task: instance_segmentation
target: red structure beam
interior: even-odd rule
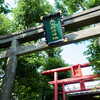
[[[76,66],[80,65],[81,67],[82,68],[90,66],[90,63],[86,63],[84,64],[79,64],[67,67],[60,68],[49,70],[42,72],[42,74],[47,75],[45,74],[50,74],[56,72],[62,72],[67,71],[72,69],[70,68]]]
[[[96,77],[100,77],[100,74],[92,75],[83,75],[82,72],[82,68],[87,67],[91,66],[90,65],[90,63],[87,63],[83,64],[79,64],[68,67],[59,68],[50,70],[48,70],[41,73],[45,75],[53,74],[54,76],[54,80],[47,83],[54,85],[54,100],[58,100],[58,92],[59,94],[58,90],[58,86],[61,85],[62,85],[62,93],[61,91],[62,95],[62,99],[65,100],[66,100],[66,98],[65,94],[76,92],[86,91],[93,90],[91,89],[87,89],[85,85],[85,82],[93,81],[94,80],[98,78]],[[73,90],[65,91],[64,86],[70,84],[74,84],[75,83],[79,83],[80,85],[80,89],[78,90]],[[58,72],[66,72],[64,71],[68,72],[66,71],[71,71],[71,77],[69,78],[59,80],[58,77]]]
[[[70,78],[59,80],[57,80],[58,85],[59,84],[64,84],[62,83],[66,84],[79,83],[80,81],[84,81],[84,82],[92,80],[95,78],[100,77],[100,75],[88,75],[84,76],[75,78]],[[55,84],[55,81],[49,81],[51,82],[47,82],[50,84]]]

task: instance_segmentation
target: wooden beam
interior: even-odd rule
[[[0,36],[0,47],[3,48],[9,47],[11,42],[13,39],[13,38],[18,40],[20,44],[21,43],[22,43],[33,40],[38,40],[40,38],[44,37],[44,31],[42,26],[40,26],[38,27],[33,28],[17,33],[13,33],[12,35],[8,35]]]
[[[13,33],[5,35],[0,35],[0,39],[5,39],[17,36],[21,34],[23,34],[29,32],[30,32],[41,29],[43,26],[39,25],[41,26],[33,27],[32,27],[26,30],[22,30],[18,32]]]
[[[96,26],[96,27],[91,28],[79,31],[71,33],[68,34],[64,36],[66,38],[64,39],[68,41],[64,41],[61,43],[53,46],[49,46],[44,42],[40,42],[39,44],[28,46],[20,46],[18,49],[18,53],[17,54],[19,55],[32,52],[44,50],[48,48],[55,47],[57,47],[69,44],[74,43],[79,41],[88,39],[93,37],[100,36],[100,26]]]
[[[62,21],[63,21],[63,25],[65,28],[65,30],[72,30],[78,28],[82,28],[80,27],[86,26],[92,24],[96,24],[94,23],[100,22],[100,6],[97,6],[97,7],[89,9],[79,13],[71,15],[72,16],[64,17]]]
[[[82,12],[77,14],[71,15],[73,16],[64,17],[62,20],[62,25],[65,29],[65,31],[68,31],[73,29],[80,28],[84,26],[91,25],[89,24],[94,24],[98,22],[100,22],[100,6],[93,8]],[[0,36],[0,48],[2,48],[9,47],[11,42],[13,39],[14,38],[15,38],[21,43],[27,42],[33,40],[37,40],[43,37],[44,37],[44,32],[43,25],[40,25],[42,26],[32,28],[18,33],[18,32],[11,35],[4,36]]]
[[[94,27],[79,31],[70,33],[64,36],[65,40],[59,44],[52,46],[48,46],[44,40],[44,42],[40,42],[40,43],[28,46],[20,46],[17,48],[16,55],[22,55],[28,53],[39,51],[47,49],[53,47],[57,47],[69,44],[74,43],[79,41],[88,39],[94,37],[100,36],[100,25],[99,25],[95,27]],[[0,55],[0,59],[5,58],[7,58],[9,55],[9,51],[3,51],[5,52],[1,52]]]

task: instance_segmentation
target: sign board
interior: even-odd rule
[[[62,41],[63,39],[62,29],[61,24],[61,17],[60,13],[55,13],[57,14],[53,14],[48,16],[43,17],[43,21],[45,33],[45,37],[46,37],[47,44],[51,45]]]

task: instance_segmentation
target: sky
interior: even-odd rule
[[[14,8],[16,5],[17,0],[5,0],[5,2],[10,8]]]
[[[54,0],[47,0],[49,1],[52,6],[55,2]]]
[[[73,43],[68,45],[66,45],[62,47],[63,51],[61,53],[62,58],[63,58],[66,63],[74,65],[79,64],[83,64],[88,63],[87,57],[83,54],[84,52],[85,51],[86,51],[88,44],[89,46],[89,41],[83,41],[85,42],[77,43],[78,44]],[[88,67],[86,68],[82,68],[83,75],[92,75],[93,73],[92,67]]]
[[[85,58],[87,57],[82,53],[85,51],[86,51],[87,47],[89,44],[89,42],[81,42],[83,43],[79,43],[75,44],[75,43],[67,45],[62,47],[63,49],[62,54],[61,52],[62,57],[65,61],[66,63],[73,64],[81,64],[86,63],[89,61]]]

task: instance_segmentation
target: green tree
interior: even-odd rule
[[[10,33],[11,21],[5,16],[7,15],[1,14],[0,15],[0,35],[2,35]]]
[[[5,14],[9,13],[10,9],[8,7],[4,2],[4,0],[0,0],[0,13],[4,13]]]
[[[64,62],[60,56],[61,49],[57,48],[56,49],[48,50],[45,52],[46,51],[26,55],[26,56],[19,57],[18,61],[18,65],[16,77],[15,83],[13,89],[13,94],[12,92],[13,97],[17,98],[17,96],[19,100],[27,100],[31,99],[36,100],[44,100],[49,99],[51,100],[53,96],[52,95],[52,87],[46,83],[53,77],[49,77],[43,76],[41,75],[41,71],[54,68],[66,66],[68,65],[64,63]],[[13,25],[12,29],[13,31],[17,31],[21,29],[26,29],[38,25],[35,23],[39,23],[40,21],[40,17],[52,12],[51,7],[46,0],[27,0],[19,0],[17,6],[13,11],[14,17],[13,21]],[[70,0],[63,0],[63,1],[66,6],[67,10],[67,14],[71,14],[76,12],[77,11],[86,9],[92,7],[89,1],[90,1],[93,3],[95,3],[91,1],[93,1],[97,2],[97,0]],[[61,76],[61,77],[65,75],[63,74],[59,75]],[[60,7],[59,8],[60,10]],[[51,88],[48,88],[49,87]]]
[[[10,27],[10,23],[11,25],[10,21],[6,16],[6,14],[10,12],[10,11],[7,5],[5,5],[4,0],[0,0],[0,35],[9,33]]]
[[[85,10],[93,7],[98,6],[100,5],[100,0],[70,0],[72,1],[68,0],[62,0],[67,7],[67,13],[69,14],[76,13],[74,12]]]
[[[45,70],[49,68],[49,62],[51,62],[53,66],[53,63],[56,65],[51,67],[53,68],[66,66],[65,65],[64,62],[59,55],[60,53],[60,49],[56,49],[52,50],[48,50],[48,53],[44,51],[43,52],[39,52],[34,54],[34,53],[29,55],[29,54],[25,56],[19,57],[18,64],[17,72],[16,77],[15,83],[13,91],[14,95],[20,100],[34,99],[35,100],[44,100],[48,99],[49,100],[48,98],[53,97],[52,95],[53,95],[51,91],[52,89],[53,88],[49,88],[48,81],[52,78],[44,76],[41,75],[41,71],[45,69]],[[16,31],[20,30],[21,29],[26,29],[38,25],[35,23],[39,23],[40,21],[40,17],[46,15],[46,14],[51,12],[51,7],[46,0],[36,0],[38,1],[32,0],[29,1],[25,0],[19,0],[17,8],[16,8],[13,10],[14,14],[14,30],[17,29]],[[52,55],[54,56],[50,58],[50,55]],[[59,67],[58,65],[59,63]],[[52,60],[49,60],[50,59]]]
[[[89,62],[90,61],[93,66],[93,68],[95,72],[96,73],[100,73],[100,66],[99,68],[100,64],[100,52],[99,54],[100,46],[100,38],[94,38],[96,39],[91,39],[90,44],[87,48],[86,52],[85,50],[85,55],[89,56],[88,57]],[[89,0],[88,2],[87,0],[87,4],[86,7],[89,8],[93,7],[98,6],[100,5],[100,0]],[[89,1],[90,1],[90,2],[89,3]]]
[[[72,1],[69,0],[65,1],[67,0],[63,0],[64,3],[67,7],[67,12],[68,14],[72,14],[76,12],[91,8],[97,6],[99,6],[100,4],[100,0],[70,0]],[[99,70],[100,70],[99,66],[100,64],[99,60],[100,56],[99,52],[100,48],[98,42],[96,41],[99,41],[99,38],[94,38],[96,39],[91,39],[90,44],[88,47],[87,51],[85,53],[88,57],[88,59],[91,63],[92,64],[94,69],[96,73],[100,72]]]
[[[50,8],[51,8],[47,1],[45,0],[46,1],[42,0],[36,0],[38,1],[32,0],[29,1],[25,0],[19,0],[17,5],[19,5],[13,10],[14,14],[14,17],[15,23],[14,23],[16,26],[17,27],[20,29],[20,28],[24,29],[22,28],[26,29],[31,27],[36,26],[36,23],[40,23],[41,19],[41,16],[43,16],[49,12],[50,12]]]
[[[63,67],[68,66],[68,65],[64,63],[64,62],[61,58],[60,56],[59,58],[59,54],[54,57],[50,57],[43,51],[45,53],[38,53],[27,55],[23,57],[20,57],[18,61],[18,65],[16,78],[15,82],[14,91],[15,95],[20,99],[18,100],[24,100],[31,99],[38,100],[36,99],[41,100],[46,100],[47,98],[51,100],[50,96],[51,97],[52,97],[53,100],[53,89],[48,83],[48,81],[53,80],[53,77],[49,76],[45,76],[41,75],[41,71],[49,69],[51,69],[59,67]],[[66,75],[64,74],[60,74],[60,76]]]
[[[40,100],[41,100],[41,99],[43,96],[42,92],[43,93],[44,93],[43,89],[45,89],[45,85],[48,86],[47,83],[44,83],[44,77],[42,77],[41,72],[40,74],[41,68],[44,64],[45,63],[44,59],[45,61],[44,57],[46,57],[40,54],[42,53],[36,53],[34,54],[30,54],[29,56],[29,54],[25,56],[19,58],[18,63],[16,78],[15,82],[14,91],[14,92],[19,99],[20,100],[25,100],[29,99],[38,100],[36,99]]]
[[[92,39],[89,46],[88,46],[86,51],[84,52],[86,56],[87,54],[88,58],[89,62],[90,61],[93,66],[93,68],[95,72],[96,73],[100,73],[100,66],[99,68],[100,64],[100,51],[99,53],[100,49],[99,38],[94,38],[96,39]]]

